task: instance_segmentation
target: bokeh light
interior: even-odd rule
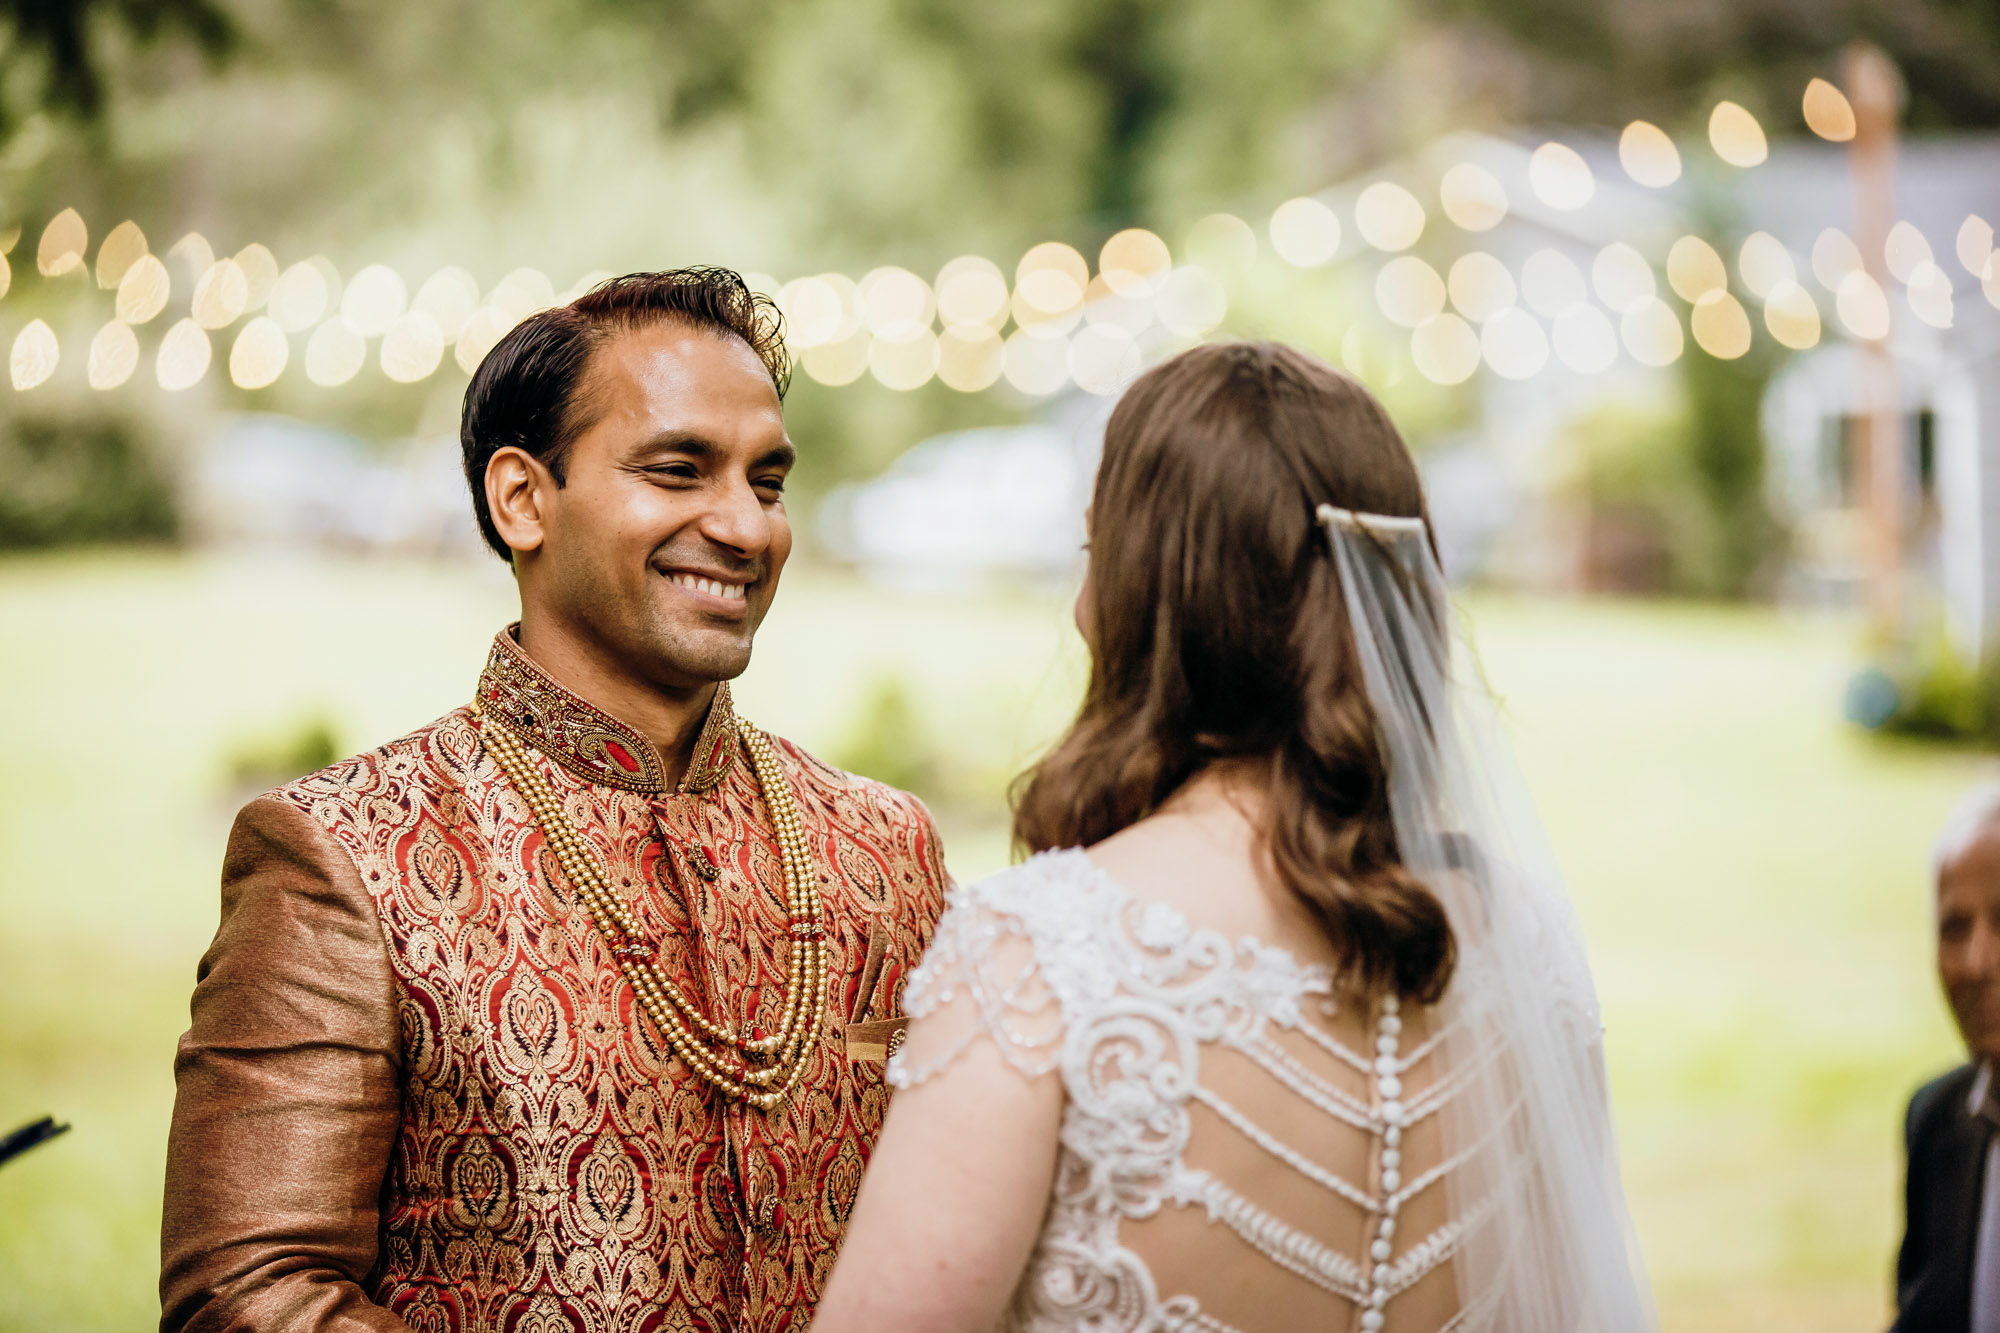
[[[1575,211],[1589,203],[1595,192],[1595,180],[1589,166],[1575,150],[1563,144],[1551,141],[1543,144],[1534,151],[1529,161],[1529,178],[1531,190],[1548,207],[1561,211]]]
[[[1168,279],[1158,304],[1157,317],[1161,326],[1169,332],[1184,337],[1200,337],[1221,325],[1226,316],[1228,306],[1226,289],[1216,276],[1200,266],[1186,265],[1175,269]]]
[[[1692,234],[1682,236],[1670,248],[1666,264],[1668,284],[1683,300],[1693,303],[1708,291],[1727,287],[1728,277],[1726,267],[1720,255],[1706,240]]]
[[[1636,120],[1626,126],[1620,137],[1618,149],[1621,164],[1629,177],[1639,184],[1651,188],[1661,188],[1671,185],[1681,177],[1682,163],[1677,147],[1665,132],[1651,122]]]
[[[87,356],[87,378],[91,388],[99,391],[114,389],[126,383],[135,372],[140,358],[140,349],[137,337],[130,325],[114,319],[104,325],[92,339]]]
[[[1106,396],[1118,393],[1139,373],[1143,363],[1140,348],[1133,337],[1114,324],[1086,327],[1071,341],[1068,352],[1069,374],[1078,386],[1091,393]]]
[[[1413,329],[1443,310],[1447,294],[1446,283],[1428,263],[1417,257],[1405,255],[1389,260],[1378,273],[1375,285],[1375,297],[1382,314],[1398,326]]]
[[[1515,280],[1505,264],[1489,253],[1475,250],[1464,254],[1452,264],[1446,281],[1452,304],[1462,316],[1475,323],[1483,323],[1514,304],[1518,295]]]
[[[1440,200],[1443,211],[1454,224],[1467,231],[1478,232],[1489,230],[1505,219],[1508,212],[1508,200],[1503,184],[1490,171],[1474,163],[1460,163],[1446,171],[1440,182]]]
[[[1414,194],[1394,182],[1377,181],[1364,189],[1357,198],[1355,207],[1356,227],[1365,242],[1381,251],[1397,253],[1415,244],[1422,234],[1427,220],[1424,208]]]
[[[939,339],[938,379],[949,387],[960,392],[978,392],[987,389],[1001,377],[1005,354],[1004,342],[992,329],[983,325],[969,322],[951,325]]]
[[[213,248],[204,236],[197,232],[190,232],[181,237],[168,251],[166,259],[170,265],[178,265],[186,282],[189,286],[214,265],[216,258]]]
[[[1841,323],[1852,336],[1869,341],[1877,341],[1886,337],[1890,328],[1890,310],[1885,294],[1875,279],[1864,270],[1857,267],[1846,274],[1840,281],[1836,294],[1836,311]]]
[[[196,282],[191,303],[191,316],[202,329],[219,329],[227,326],[243,314],[248,301],[249,289],[247,276],[232,258],[216,261]]]
[[[1785,246],[1769,233],[1758,231],[1750,234],[1742,244],[1738,257],[1738,271],[1745,288],[1760,299],[1766,296],[1778,282],[1797,279],[1797,269],[1792,256]]]
[[[857,284],[862,322],[876,338],[897,342],[913,341],[930,328],[935,312],[935,302],[929,285],[919,276],[904,268],[886,265],[872,270]],[[931,370],[926,368],[921,382],[929,380]]]
[[[1961,266],[1976,278],[1983,277],[1994,249],[1994,228],[1979,215],[1967,215],[1956,236],[1954,249]]]
[[[365,339],[338,314],[322,322],[314,331],[308,341],[304,363],[307,377],[312,383],[324,387],[337,387],[350,381],[358,373],[366,359],[367,347]]]
[[[1030,249],[1017,265],[1013,306],[1016,321],[1023,326],[1060,324],[1065,331],[1077,321],[1089,276],[1087,265],[1080,253],[1062,242],[1044,242]]]
[[[1907,220],[1899,220],[1891,228],[1886,239],[1884,257],[1890,273],[1899,281],[1909,284],[1921,265],[1935,261],[1929,242],[1918,228]]]
[[[1543,316],[1553,318],[1572,305],[1587,298],[1588,290],[1581,269],[1569,256],[1555,249],[1544,248],[1532,253],[1523,265],[1520,284],[1523,298],[1529,309]]]
[[[1032,328],[1019,328],[1007,338],[1004,351],[1003,372],[1008,382],[1023,393],[1038,396],[1053,394],[1069,382],[1068,341],[1058,334]]]
[[[1547,335],[1539,321],[1518,307],[1511,306],[1495,314],[1480,330],[1480,343],[1484,360],[1498,375],[1511,380],[1526,380],[1540,372],[1548,362],[1550,349]]]
[[[440,365],[446,341],[438,324],[430,314],[421,310],[410,310],[398,317],[384,333],[379,350],[379,363],[386,377],[398,383],[413,383],[428,377]]]
[[[488,295],[486,303],[511,317],[510,328],[530,315],[556,304],[553,284],[546,274],[536,268],[524,266],[511,271],[500,280]],[[354,281],[359,283],[361,275],[357,274]]]
[[[432,318],[445,342],[455,342],[480,303],[480,294],[477,281],[469,271],[459,266],[447,266],[432,274],[419,289],[411,304],[412,311],[421,312]]]
[[[1708,131],[1711,145],[1718,156],[1726,163],[1741,168],[1755,167],[1768,158],[1768,143],[1761,125],[1751,112],[1737,103],[1725,100],[1717,104],[1710,116]]]
[[[1580,300],[1555,316],[1550,334],[1556,356],[1568,369],[1581,374],[1598,374],[1616,362],[1619,346],[1618,333],[1606,315],[1598,307]]]
[[[1447,386],[1462,383],[1474,373],[1481,361],[1482,351],[1479,335],[1467,322],[1455,314],[1441,313],[1431,317],[1413,331],[1410,338],[1411,358],[1419,373],[1432,382]]]
[[[1818,345],[1822,335],[1822,323],[1820,313],[1812,296],[1802,284],[1795,280],[1786,280],[1776,283],[1765,299],[1764,322],[1774,339],[1782,345],[1795,350],[1806,350]]]
[[[280,377],[289,361],[289,343],[286,332],[275,319],[267,314],[250,319],[237,335],[230,354],[228,366],[231,381],[242,390],[256,390],[268,387]]]
[[[285,332],[301,332],[312,327],[324,317],[329,307],[329,289],[323,272],[310,262],[299,262],[285,269],[274,284],[268,304],[268,314]]]
[[[1101,273],[1092,279],[1087,289],[1083,313],[1086,325],[1113,325],[1135,336],[1142,332],[1152,321],[1155,302],[1150,296],[1124,296],[1115,291]]]
[[[844,306],[841,292],[828,280],[829,274],[797,279],[784,285],[779,294],[778,303],[785,322],[787,341],[796,352],[839,341],[852,334],[858,325],[858,315],[853,324],[849,324],[849,312]]]
[[[114,305],[117,318],[130,326],[143,324],[158,316],[170,299],[171,279],[164,262],[149,254],[138,259],[127,270],[120,283]]]
[[[235,262],[244,275],[247,287],[245,311],[257,311],[265,306],[279,276],[279,266],[272,252],[260,243],[252,243],[242,248],[234,257]]]
[[[1307,268],[1323,265],[1334,257],[1340,245],[1342,230],[1340,221],[1331,208],[1317,199],[1301,197],[1286,201],[1275,210],[1269,223],[1269,233],[1273,249],[1282,260],[1296,267]]]
[[[1828,291],[1837,293],[1847,274],[1863,269],[1864,262],[1857,245],[1844,233],[1837,228],[1829,227],[1822,230],[1816,237],[1810,258],[1811,268],[1816,280]]]
[[[37,318],[22,328],[13,343],[10,355],[10,374],[14,389],[24,391],[39,386],[53,375],[59,362],[60,350],[56,335],[46,322]]]
[[[192,317],[179,320],[168,330],[157,352],[155,369],[156,379],[162,389],[177,392],[193,387],[205,376],[212,360],[212,347],[207,333]]]
[[[974,254],[949,260],[939,271],[934,288],[939,317],[947,328],[982,328],[994,333],[1003,327],[1008,315],[1009,292],[1004,273],[990,260]],[[965,340],[967,346],[984,345],[968,333]]]
[[[876,380],[887,388],[898,391],[912,391],[929,382],[937,370],[941,354],[938,339],[928,328],[920,328],[909,336],[900,338],[874,337],[869,349],[869,369]]]
[[[460,329],[454,350],[454,361],[468,374],[472,374],[491,350],[515,324],[508,314],[490,305],[483,305],[475,310]]]
[[[1802,99],[1803,116],[1808,128],[1819,137],[1834,142],[1848,142],[1855,136],[1857,125],[1852,106],[1840,89],[1826,80],[1815,77],[1808,83]]]
[[[41,236],[37,253],[37,264],[41,273],[48,276],[59,276],[83,268],[88,244],[88,228],[75,208],[65,208],[48,223]]]
[[[341,301],[341,315],[352,330],[364,337],[376,337],[385,333],[407,309],[407,290],[403,279],[394,269],[378,264],[368,266],[359,271],[349,283]]]
[[[1601,301],[1613,311],[1624,314],[1638,309],[1657,298],[1657,282],[1651,266],[1635,248],[1622,242],[1613,242],[1599,251],[1592,265],[1592,286]]]
[[[143,232],[135,222],[128,220],[117,225],[104,238],[99,246],[96,268],[96,281],[99,289],[112,290],[117,288],[133,264],[150,253],[148,244]]]
[[[856,381],[868,371],[872,338],[866,332],[858,328],[837,340],[819,344],[806,350],[801,359],[808,376],[818,383],[831,387],[839,387]]]
[[[1751,346],[1752,331],[1748,315],[1739,301],[1725,289],[1715,287],[1705,292],[1695,301],[1690,316],[1690,327],[1695,343],[1710,355],[1722,360],[1734,360],[1746,354]]]
[[[1659,299],[1652,299],[1621,315],[1620,336],[1625,350],[1640,364],[1653,367],[1664,367],[1678,360],[1684,350],[1684,336],[1679,322],[1670,308]]]
[[[1153,295],[1172,267],[1171,254],[1165,242],[1152,232],[1139,227],[1115,233],[1101,248],[1098,269],[1103,279],[1113,292],[1128,299],[1143,300]]]
[[[1255,263],[1258,253],[1256,231],[1242,218],[1230,213],[1215,213],[1203,217],[1189,229],[1185,247],[1189,261],[1214,273],[1235,275],[1247,272]]]
[[[1905,291],[1907,302],[1914,314],[1926,324],[1938,329],[1948,329],[1953,326],[1954,314],[1951,282],[1941,267],[1932,261],[1923,261],[1912,274]]]

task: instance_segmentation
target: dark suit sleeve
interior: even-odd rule
[[[372,900],[346,851],[309,815],[268,797],[248,805],[236,820],[224,862],[221,925],[199,968],[190,1029],[180,1040],[176,1063],[177,1098],[169,1137],[162,1238],[161,1329],[168,1333],[410,1333],[405,1322],[369,1301],[361,1284],[376,1262],[381,1191],[399,1121],[401,1060],[395,982]]]
[[[1896,1269],[1896,1299],[1899,1312],[1907,1308],[1915,1286],[1925,1267],[1927,1245],[1924,1229],[1928,1201],[1925,1195],[1925,1173],[1919,1169],[1918,1141],[1927,1088],[1922,1088],[1913,1095],[1906,1111],[1904,1130],[1906,1170],[1905,1191],[1905,1230],[1898,1254]]]

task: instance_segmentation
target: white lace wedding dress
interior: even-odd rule
[[[974,1043],[987,1043],[1025,1076],[1059,1075],[1065,1094],[1057,1175],[1041,1236],[1013,1300],[1007,1328],[1042,1331],[1335,1329],[1457,1330],[1492,1327],[1496,1294],[1460,1290],[1451,1260],[1525,1188],[1521,1171],[1482,1175],[1477,1198],[1452,1185],[1466,1150],[1447,1157],[1438,1114],[1479,1070],[1446,1059],[1449,1022],[1392,1000],[1366,1014],[1335,1005],[1328,968],[1304,965],[1286,950],[1193,927],[1176,907],[1142,901],[1079,851],[1051,852],[958,891],[905,998],[913,1016],[969,1004],[968,1021],[941,1026],[965,1034],[948,1049],[902,1048],[889,1067],[890,1083],[904,1088],[940,1075]],[[1506,1133],[1506,1109],[1478,1136],[1485,1147]]]

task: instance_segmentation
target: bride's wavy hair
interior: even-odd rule
[[[1080,712],[1062,741],[1014,785],[1014,838],[1024,851],[1095,844],[1146,816],[1198,772],[1218,760],[1248,761],[1262,769],[1268,796],[1263,842],[1278,878],[1300,899],[1340,953],[1343,990],[1435,1001],[1444,992],[1455,963],[1454,935],[1439,899],[1400,860],[1390,816],[1386,764],[1328,538],[1314,516],[1321,503],[1365,513],[1428,518],[1417,468],[1385,410],[1361,385],[1315,358],[1282,344],[1238,343],[1198,346],[1135,380],[1109,419],[1092,501],[1089,588],[1082,615],[1094,663]]]

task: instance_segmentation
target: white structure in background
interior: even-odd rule
[[[184,505],[193,531],[205,542],[280,547],[460,554],[484,550],[467,498],[457,440],[408,441],[387,457],[351,435],[277,415],[247,414],[230,419],[202,450],[185,479]]]
[[[1952,646],[1969,661],[2000,647],[2000,314],[1956,256],[1958,233],[1969,215],[2000,219],[2000,136],[1956,136],[1905,143],[1899,153],[1895,215],[1923,236],[1952,298],[1930,313],[1948,328],[1920,319],[1907,300],[1895,300],[1890,347],[1904,423],[1906,533],[1911,536],[1910,592],[1940,608]],[[1800,540],[1795,572],[1808,591],[1851,600],[1861,580],[1862,509],[1853,487],[1853,452],[1862,410],[1860,354],[1850,343],[1832,341],[1796,358],[1772,381],[1764,413],[1774,499],[1795,522]],[[1854,198],[1843,149],[1796,148],[1781,153],[1745,187],[1746,209],[1791,249],[1809,254],[1821,227],[1849,228]]]
[[[1100,416],[1068,427],[1046,424],[965,430],[934,437],[911,448],[876,480],[839,487],[826,499],[819,514],[819,536],[830,555],[859,567],[873,582],[914,591],[962,588],[996,578],[1051,584],[1070,578],[1080,565],[1085,532],[1084,515],[1101,438]]]

